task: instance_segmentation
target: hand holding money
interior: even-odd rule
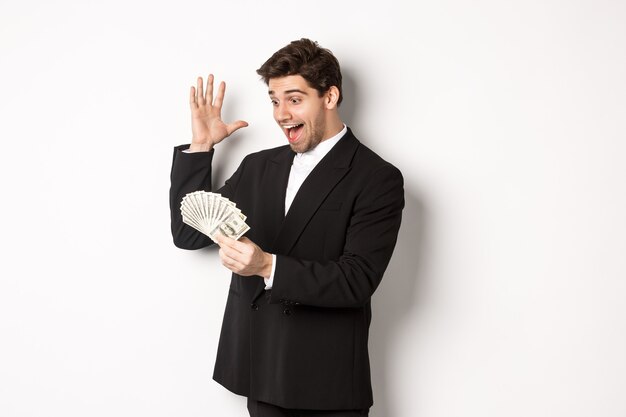
[[[214,145],[220,142],[238,129],[248,126],[247,122],[241,120],[228,124],[224,123],[221,118],[221,110],[225,92],[225,83],[221,81],[214,101],[213,99],[213,86],[214,78],[211,73],[207,79],[206,95],[203,89],[203,81],[202,77],[198,77],[197,82],[197,88],[191,87],[189,100],[191,112],[192,130],[192,142],[189,149],[191,152],[204,151],[210,151]]]
[[[217,193],[201,191],[186,194],[181,203],[181,211],[183,222],[208,236],[221,247],[219,253],[223,265],[233,272],[243,276],[258,275],[268,279],[271,273],[273,259],[272,255],[261,250],[261,248],[242,235],[251,228],[245,223],[246,216],[237,208],[235,203]]]
[[[239,241],[228,237],[224,235],[219,235],[215,237],[220,247],[219,255],[223,265],[230,270],[241,276],[249,276],[256,275],[265,278],[269,278],[271,274],[273,259],[272,255],[263,251],[260,247],[246,237],[242,237]]]

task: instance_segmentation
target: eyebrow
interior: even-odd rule
[[[308,95],[307,92],[304,91],[299,89],[290,89],[292,90],[287,90],[284,92],[285,94],[296,93],[300,93],[304,95]],[[269,95],[273,95],[276,93],[272,90],[269,90],[268,93]]]

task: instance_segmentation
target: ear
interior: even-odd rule
[[[340,92],[338,88],[335,86],[331,86],[326,92],[324,95],[325,104],[326,108],[330,110],[333,109],[337,108],[337,104],[340,96]]]

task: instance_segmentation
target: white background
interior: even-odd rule
[[[398,245],[387,274],[374,298],[370,345],[375,399],[372,417],[588,417],[626,416],[626,192],[626,3],[617,0],[437,1],[264,1],[96,2],[74,1],[1,1],[0,6],[1,269],[0,294],[0,416],[38,416],[246,416],[245,401],[210,380],[230,274],[220,264],[215,250],[185,251],[174,248],[169,231],[168,189],[172,147],[190,140],[188,92],[196,76],[211,73],[228,82],[224,119],[245,119],[251,124],[216,149],[216,184],[229,176],[246,153],[286,143],[272,118],[269,99],[255,71],[275,50],[304,35],[331,49],[341,61],[345,80],[342,117],[364,143],[400,168],[405,177],[407,202]]]

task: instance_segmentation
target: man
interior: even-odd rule
[[[221,263],[233,272],[222,327],[213,379],[233,392],[247,397],[250,416],[331,416],[342,417],[367,415],[372,399],[368,353],[368,331],[371,318],[370,298],[379,284],[394,249],[404,204],[402,174],[358,141],[341,120],[338,110],[342,97],[340,67],[332,53],[307,39],[300,39],[280,49],[257,70],[268,86],[274,117],[287,139],[288,145],[247,155],[233,176],[217,192],[230,199],[246,214],[250,230],[239,240],[218,236]],[[180,248],[195,249],[212,244],[210,239],[182,222],[179,206],[185,193],[211,188],[211,164],[215,145],[248,123],[240,120],[226,125],[220,118],[226,84],[220,83],[213,102],[213,76],[209,74],[205,94],[201,77],[191,89],[192,143],[175,148],[171,176],[170,203],[174,244]]]

